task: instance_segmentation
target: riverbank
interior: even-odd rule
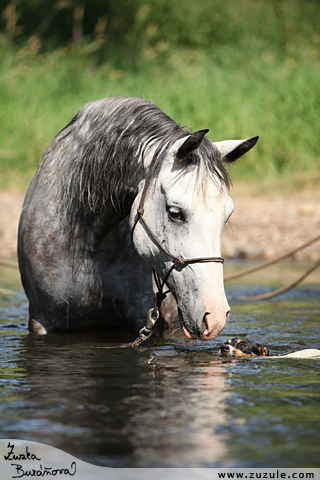
[[[235,206],[235,210],[226,227],[223,236],[223,246],[222,253],[225,258],[270,259],[282,255],[298,247],[320,234],[320,193],[307,191],[286,195],[256,196],[247,194],[243,185],[234,188],[231,193]],[[0,195],[0,257],[16,261],[17,228],[23,201],[24,194],[18,192],[2,191]],[[297,260],[316,260],[320,258],[320,242],[319,242],[294,255]]]
[[[234,201],[235,209],[234,213],[226,226],[223,237],[223,254],[226,258],[269,259],[275,258],[285,254],[297,248],[320,234],[320,194],[314,190],[285,195],[257,196],[247,196],[241,187],[235,190],[232,196]],[[298,260],[316,260],[320,258],[320,241],[296,254],[294,258]]]

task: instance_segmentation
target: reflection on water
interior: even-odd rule
[[[229,287],[228,294],[233,313],[228,325],[219,339],[204,343],[196,341],[152,340],[137,349],[105,349],[109,345],[115,346],[133,338],[115,334],[111,338],[104,334],[51,335],[44,337],[33,337],[26,334],[27,303],[22,293],[14,297],[0,299],[0,437],[26,439],[54,446],[97,465],[129,467],[135,466],[206,467],[214,466],[301,467],[320,467],[319,442],[319,374],[320,360],[259,358],[246,360],[227,360],[217,357],[219,345],[229,337],[246,335],[269,346],[271,354],[279,354],[304,348],[320,348],[319,324],[320,314],[319,284],[308,284],[271,302],[250,304],[238,299],[240,295],[260,292],[266,287],[248,283]]]
[[[54,446],[92,462],[111,466],[133,466],[153,465],[182,466],[186,464],[201,465],[205,463],[213,464],[225,457],[224,435],[215,431],[226,422],[225,402],[228,395],[226,384],[226,366],[219,361],[212,364],[197,366],[193,360],[198,358],[197,349],[166,344],[162,341],[152,342],[150,347],[143,347],[138,350],[105,349],[106,339],[99,336],[78,336],[55,335],[42,338],[25,336],[16,341],[17,351],[11,369],[14,381],[10,386],[11,394],[3,402],[4,411],[11,410],[11,418],[5,421],[2,433],[11,438],[25,438]]]

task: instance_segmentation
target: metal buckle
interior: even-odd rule
[[[156,314],[155,316],[154,313],[154,309],[152,308],[150,309],[149,310],[147,316],[147,320],[145,328],[150,329],[152,329],[157,320],[158,320],[159,316],[159,312],[157,309]]]
[[[141,328],[139,332],[139,336],[143,338],[143,341],[148,339],[152,334],[152,329],[154,325],[158,319],[160,315],[158,309],[154,315],[154,310],[152,307],[148,312],[147,317],[147,321],[145,326]]]
[[[139,338],[140,336],[143,340],[144,341],[148,339],[152,334],[152,330],[145,327],[142,327],[139,332]]]

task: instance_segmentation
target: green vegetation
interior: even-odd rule
[[[18,0],[3,6],[0,27],[0,166],[2,187],[17,184],[23,189],[34,173],[45,150],[52,139],[85,103],[96,99],[119,94],[145,97],[154,102],[179,123],[197,128],[210,128],[209,136],[214,140],[260,135],[260,140],[254,150],[233,169],[236,181],[252,181],[269,190],[274,187],[304,188],[319,184],[320,178],[320,5],[318,0],[234,0],[227,2],[220,0],[179,1],[157,0],[147,3],[142,0],[100,0],[80,1]]]

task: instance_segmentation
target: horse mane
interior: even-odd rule
[[[143,169],[143,157],[150,148],[157,145],[168,136],[168,141],[159,156],[159,164],[172,144],[191,133],[180,126],[152,102],[141,98],[117,96],[92,102],[86,105],[54,139],[44,156],[42,165],[54,165],[54,169],[48,168],[51,181],[57,188],[58,202],[62,210],[72,219],[97,216],[101,210],[111,203],[115,209],[120,211],[124,196],[124,187],[132,185]],[[206,137],[196,153],[191,154],[187,162],[182,162],[181,174],[197,165],[203,165],[205,171],[229,185],[229,177],[221,159],[221,155],[209,139]]]

